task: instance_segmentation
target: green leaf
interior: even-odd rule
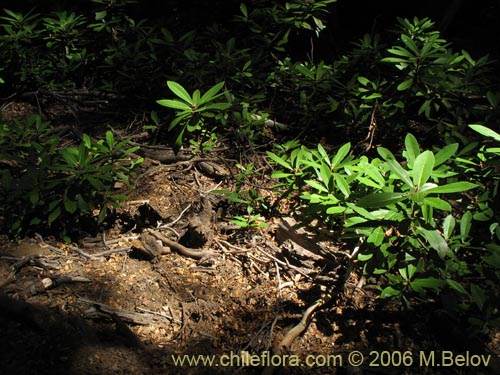
[[[408,63],[408,60],[406,59],[395,57],[388,57],[381,59],[381,62],[396,63]]]
[[[203,95],[200,100],[200,105],[202,105],[207,102],[211,101],[216,98],[218,92],[221,90],[225,83],[225,81],[221,81],[212,87],[206,92]]]
[[[350,150],[351,145],[350,142],[345,144],[337,151],[331,162],[332,167],[333,166],[334,170],[348,154]]]
[[[403,193],[385,192],[381,192],[379,193],[372,193],[365,196],[358,200],[357,205],[361,207],[371,208],[384,207],[398,202],[406,198],[407,194]]]
[[[322,145],[320,144],[318,144],[317,148],[320,155],[321,155],[322,161],[323,161],[329,166],[331,166],[331,164],[328,153],[326,151]]]
[[[269,151],[266,152],[266,153],[268,157],[272,159],[275,163],[280,165],[290,170],[292,170],[292,168],[290,164],[275,154]]]
[[[104,19],[106,17],[107,13],[107,11],[105,10],[97,12],[95,14],[95,19],[96,21],[100,21]]]
[[[88,134],[84,133],[82,135],[82,140],[85,146],[86,147],[90,149],[92,144],[91,139]]]
[[[409,133],[405,138],[405,145],[406,149],[404,153],[405,156],[407,160],[410,167],[413,167],[414,162],[417,156],[420,155],[420,147],[417,140],[416,139],[413,135]]]
[[[343,194],[346,199],[351,193],[349,185],[346,180],[343,176],[337,173],[334,174],[334,179],[336,184],[340,190]]]
[[[388,286],[381,291],[381,293],[380,297],[383,298],[383,299],[392,297],[397,296],[402,293],[400,291],[390,286]]]
[[[172,92],[187,103],[193,104],[193,101],[191,97],[187,91],[179,84],[173,81],[167,81],[167,85]]]
[[[49,214],[48,219],[48,224],[49,226],[59,217],[61,213],[61,209],[60,206],[58,206]]]
[[[395,157],[392,152],[387,149],[383,147],[377,147],[377,151],[380,156],[385,160],[387,161],[390,160],[395,160]]]
[[[435,160],[434,167],[436,167],[442,164],[447,161],[455,154],[458,149],[458,143],[455,143],[448,145],[438,151],[435,155]]]
[[[326,213],[330,215],[340,214],[341,213],[345,212],[346,208],[347,207],[339,206],[335,206],[327,208]]]
[[[456,221],[454,217],[450,214],[443,221],[443,234],[445,239],[449,239],[452,235],[456,224]]]
[[[357,78],[358,82],[362,84],[363,86],[367,86],[367,85],[372,82],[371,81],[365,77],[361,76],[358,76]]]
[[[156,100],[158,104],[169,108],[176,109],[186,110],[187,111],[191,111],[192,109],[191,105],[189,105],[176,99],[172,100],[168,99],[164,99],[160,100]]]
[[[111,149],[113,148],[115,143],[114,138],[114,136],[112,132],[111,131],[107,131],[105,135],[107,144],[110,150]]]
[[[420,51],[415,43],[411,38],[404,34],[401,34],[401,39],[402,41],[414,54],[416,56],[420,55]]]
[[[314,80],[315,78],[315,76],[313,72],[302,64],[297,64],[296,66],[295,64],[295,69],[309,79]]]
[[[199,112],[214,110],[219,111],[223,111],[230,108],[232,105],[231,103],[221,102],[219,103],[215,103],[209,104],[198,109]],[[202,114],[205,116],[207,116],[207,114]]]
[[[460,234],[462,242],[466,241],[469,234],[471,228],[471,224],[473,216],[471,212],[467,211],[468,212],[464,213],[460,221]]]
[[[469,125],[470,128],[484,136],[492,138],[499,142],[500,142],[500,134],[482,125],[477,124],[476,124]]]
[[[248,11],[246,5],[244,3],[240,3],[240,10],[245,18],[249,17],[248,16]]]
[[[386,50],[394,55],[398,56],[411,58],[413,56],[410,51],[404,48],[400,47],[397,46],[397,47]],[[404,59],[398,58],[389,57],[387,58],[382,59],[383,62],[408,62],[408,59]]]
[[[466,291],[461,284],[453,280],[449,279],[447,281],[446,279],[446,284],[450,286],[451,288],[460,293],[464,295],[468,293]]]
[[[447,202],[439,198],[428,197],[424,197],[424,204],[426,204],[432,207],[445,211],[451,211],[452,209],[451,205]]]
[[[408,186],[413,189],[414,188],[413,183],[408,174],[406,170],[395,160],[387,160],[386,163],[390,170],[400,179]]]
[[[367,241],[368,243],[372,243],[377,247],[381,245],[385,237],[385,233],[382,227],[378,227],[368,236]]]
[[[192,99],[192,103],[193,107],[199,107],[201,105],[200,100],[200,90],[196,89],[193,94]]]
[[[425,151],[416,157],[413,167],[413,181],[415,186],[419,189],[426,183],[430,176],[432,172],[434,165],[435,160],[434,155],[431,151]]]
[[[294,176],[292,175],[294,174],[281,171],[273,171],[271,175],[271,178],[276,179],[281,179],[285,178],[285,179],[289,177]]]
[[[77,202],[67,197],[66,193],[65,192],[63,199],[63,201],[65,209],[68,213],[73,213],[76,211],[77,207]]]
[[[404,91],[408,89],[412,86],[413,82],[413,77],[402,82],[397,86],[397,90],[400,91]]]
[[[312,188],[321,192],[328,193],[328,189],[326,188],[325,188],[324,184],[321,183],[315,180],[305,180],[305,183]]]
[[[462,192],[477,187],[477,185],[473,183],[467,182],[454,182],[426,190],[426,193],[429,194],[431,193],[436,194],[453,193]]]
[[[422,292],[424,288],[437,290],[443,287],[445,283],[444,281],[433,277],[429,277],[427,278],[417,278],[411,281],[410,284],[413,289],[418,293]]]
[[[420,227],[419,232],[424,237],[433,249],[436,250],[440,258],[444,259],[444,258],[450,251],[447,243],[441,235],[437,230],[427,230]]]

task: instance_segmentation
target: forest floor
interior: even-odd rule
[[[278,209],[279,215],[265,218],[266,228],[242,229],[228,223],[227,201],[212,191],[220,189],[234,190],[237,156],[228,150],[211,153],[208,157],[162,163],[148,157],[140,167],[135,188],[129,192],[129,200],[118,210],[115,224],[95,236],[85,237],[72,245],[37,236],[10,243],[5,237],[0,241],[0,374],[132,375],[191,374],[486,374],[499,373],[500,332],[469,339],[457,323],[433,302],[414,301],[413,310],[403,310],[399,304],[379,299],[377,289],[362,286],[364,279],[351,269],[350,254],[313,223],[301,223],[285,204]],[[257,167],[267,171],[262,154],[255,149],[244,156]],[[263,172],[260,192],[267,195],[272,182]]]

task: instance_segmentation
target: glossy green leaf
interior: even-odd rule
[[[426,204],[437,209],[445,211],[450,211],[452,210],[452,206],[447,202],[439,198],[429,197],[425,197],[424,200],[424,204]]]
[[[275,154],[269,151],[266,152],[266,153],[268,157],[272,159],[275,163],[280,165],[290,170],[292,170],[292,168],[290,164]]]
[[[115,143],[114,136],[112,132],[111,131],[107,131],[105,135],[107,144],[110,150],[111,149],[114,147]]]
[[[351,193],[350,188],[348,183],[345,178],[340,174],[336,173],[332,176],[334,176],[334,179],[337,186],[344,196],[346,199]]]
[[[215,110],[222,111],[230,108],[232,105],[231,103],[221,102],[219,103],[212,103],[207,105],[200,108],[199,107],[199,111],[211,110]]]
[[[358,76],[357,78],[358,82],[362,84],[363,86],[367,86],[367,85],[372,82],[371,81],[365,77],[361,76]]]
[[[420,55],[420,51],[415,43],[411,38],[404,34],[401,34],[401,39],[402,41],[411,51],[416,56]]]
[[[323,162],[324,162],[329,166],[331,166],[331,162],[328,154],[324,148],[321,144],[318,144],[317,148],[319,153],[321,157]]]
[[[413,84],[413,77],[402,82],[397,86],[397,90],[400,91],[404,91],[410,88]]]
[[[477,124],[476,124],[469,125],[470,128],[484,136],[492,138],[499,142],[500,142],[500,134],[482,125]]]
[[[246,5],[244,3],[240,3],[240,10],[245,18],[249,17],[248,16],[248,11]]]
[[[327,164],[322,164],[317,172],[318,173],[318,177],[323,183],[326,187],[328,187],[330,183],[330,181],[332,177],[332,173],[330,169]]]
[[[366,241],[369,243],[373,243],[376,246],[380,246],[382,243],[385,237],[385,233],[382,227],[378,227],[373,230],[373,231],[368,237]]]
[[[434,155],[431,151],[425,151],[416,157],[414,164],[412,172],[413,174],[413,178],[414,186],[419,189],[425,184],[431,175],[434,165],[435,160]]]
[[[448,184],[429,189],[425,192],[428,194],[438,194],[453,193],[462,192],[477,187],[477,185],[473,183],[467,182],[456,182]]]
[[[346,208],[342,206],[334,206],[332,207],[328,207],[326,211],[327,214],[332,215],[339,214],[345,212]]]
[[[387,160],[387,165],[392,172],[408,186],[413,189],[414,188],[413,183],[407,171],[395,160]]]
[[[395,157],[392,152],[387,149],[388,148],[383,147],[379,146],[381,147],[377,147],[377,151],[380,156],[385,160],[395,160]]]
[[[404,48],[400,47],[396,46],[398,47],[388,49],[388,52],[392,53],[393,55],[410,58],[413,57],[412,53],[408,50]],[[397,62],[401,61],[404,62],[408,62],[408,59],[406,59],[388,57],[381,60],[387,62]]]
[[[298,72],[302,74],[306,77],[312,80],[316,79],[315,78],[314,73],[309,69],[302,64],[297,64],[295,67],[295,68]]]
[[[443,221],[443,235],[446,240],[450,238],[452,236],[456,223],[456,221],[454,217],[450,214]]]
[[[407,160],[410,167],[413,167],[415,160],[420,153],[421,153],[419,144],[415,137],[411,134],[407,134],[405,138],[405,145],[406,149],[404,152],[404,154]]]
[[[200,100],[200,105],[202,105],[207,102],[214,100],[214,99],[219,96],[217,95],[219,92],[223,87],[225,83],[224,81],[218,83],[212,87],[206,92],[203,95]]]
[[[435,168],[440,165],[449,160],[455,154],[458,149],[458,143],[454,143],[446,146],[439,150],[435,155],[435,161],[434,166]]]
[[[48,219],[48,224],[49,226],[60,216],[61,212],[61,208],[58,206],[49,214]]]
[[[450,286],[451,288],[460,293],[465,295],[467,293],[463,286],[459,283],[453,280],[449,279],[447,281],[446,279],[446,284]]]
[[[400,291],[390,286],[388,286],[381,291],[381,293],[380,297],[383,299],[392,297],[400,295],[401,293]]]
[[[345,158],[348,154],[350,150],[351,145],[350,142],[345,144],[341,147],[340,148],[332,159],[331,164],[334,168],[338,167],[338,166]]]
[[[66,211],[69,213],[73,213],[76,211],[78,204],[77,206],[77,202],[67,197],[66,193],[65,192],[63,199],[64,206]]]
[[[371,208],[384,207],[398,202],[406,198],[407,194],[403,193],[385,192],[381,192],[379,193],[373,193],[365,196],[358,200],[357,205],[361,207]]]
[[[471,224],[473,216],[471,212],[469,211],[468,211],[463,214],[461,219],[460,220],[460,235],[463,243],[467,240],[471,228]]]
[[[177,96],[187,103],[193,104],[193,100],[192,99],[188,92],[179,84],[173,81],[167,81],[167,85],[172,92]]]
[[[92,143],[89,135],[85,133],[83,133],[82,138],[83,144],[84,142],[85,147],[90,148]]]
[[[201,105],[200,100],[200,96],[201,94],[199,89],[197,89],[193,92],[192,99],[192,106],[195,107],[199,107]]]
[[[328,193],[328,189],[326,188],[325,188],[324,184],[321,183],[315,180],[306,180],[305,182],[307,185],[320,192]]]
[[[169,108],[175,109],[179,109],[189,111],[193,110],[192,109],[191,105],[189,105],[176,99],[170,100],[172,99],[162,99],[157,101],[158,104]]]
[[[447,243],[441,235],[437,230],[425,230],[427,229],[419,229],[419,233],[423,235],[432,248],[437,251],[438,255],[443,259],[450,251]]]
[[[418,293],[423,291],[423,289],[432,289],[437,290],[441,288],[445,285],[445,281],[432,277],[429,277],[425,278],[417,278],[411,281],[410,284],[413,289]]]

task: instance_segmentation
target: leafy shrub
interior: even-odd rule
[[[368,133],[377,131],[379,142],[387,138],[391,140],[405,135],[410,127],[417,128],[423,134],[430,129],[436,129],[442,134],[451,134],[455,131],[464,129],[466,124],[473,120],[490,121],[497,114],[490,109],[498,107],[488,58],[473,59],[467,51],[454,52],[447,41],[442,38],[431,20],[414,18],[413,20],[399,19],[395,38],[366,35],[349,50],[340,56],[331,56],[331,62],[293,61],[289,56],[278,60],[268,78],[268,84],[275,89],[274,98],[275,111],[281,115],[284,121],[299,124],[303,128],[318,127],[326,131],[330,127],[341,129],[351,138],[360,140]]]
[[[179,83],[168,81],[166,86],[179,98],[173,99],[166,99],[158,100],[157,103],[163,106],[176,110],[176,117],[171,121],[168,131],[178,128],[175,144],[178,148],[182,145],[183,139],[186,132],[196,134],[200,139],[191,139],[192,144],[196,146],[202,152],[211,147],[216,136],[217,124],[223,121],[225,116],[224,111],[231,107],[231,103],[227,102],[215,102],[215,100],[225,94],[220,92],[224,85],[224,81],[215,85],[202,95],[199,90],[195,90],[191,96]]]
[[[446,216],[446,212],[453,212],[452,207],[443,195],[459,193],[475,187],[474,183],[454,181],[456,174],[447,163],[457,151],[458,145],[453,143],[435,152],[427,150],[422,152],[415,138],[410,134],[405,139],[404,164],[400,163],[390,151],[382,147],[377,148],[380,158],[369,159],[365,156],[357,159],[349,154],[350,143],[341,146],[332,156],[319,144],[317,150],[311,150],[303,146],[295,148],[281,156],[268,151],[269,158],[280,168],[273,172],[273,177],[283,181],[279,188],[286,188],[286,193],[298,191],[297,195],[305,205],[302,210],[303,214],[311,215],[340,226],[339,233],[354,246],[358,246],[357,258],[363,265],[363,271],[367,276],[379,278],[385,286],[381,290],[381,297],[403,295],[412,291],[425,294],[426,288],[439,290],[447,284],[460,289],[454,279],[457,275],[447,269],[450,264],[458,262],[456,252],[466,240],[470,227],[470,214],[464,214],[460,224],[460,234],[454,238],[456,218],[450,214]]]
[[[117,142],[111,132],[107,132],[105,140],[93,141],[86,134],[78,147],[60,147],[59,138],[51,129],[49,123],[42,121],[40,116],[32,116],[25,123],[15,120],[11,125],[3,124],[0,130],[0,161],[4,166],[1,171],[0,184],[0,213],[2,229],[13,235],[49,228],[53,232],[64,237],[71,235],[73,229],[77,224],[89,219],[95,223],[102,223],[109,212],[109,208],[118,206],[119,202],[128,198],[122,194],[116,192],[116,183],[123,183],[129,185],[133,170],[142,160],[132,161],[128,156],[138,148],[127,148],[127,140]]]
[[[136,21],[127,15],[125,11],[133,2],[128,0],[97,0],[84,12],[74,12],[64,11],[41,14],[30,11],[25,13],[4,9],[4,15],[0,17],[0,57],[6,72],[5,79],[14,89],[22,91],[35,91],[42,87],[52,90],[75,89],[97,90],[111,92],[119,97],[126,94],[137,100],[148,94],[161,73],[161,55],[168,55],[168,51],[163,47],[167,44],[158,27],[147,25],[145,20]]]

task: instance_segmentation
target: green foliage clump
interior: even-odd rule
[[[435,128],[443,135],[463,130],[470,121],[491,121],[497,113],[491,109],[499,106],[490,74],[490,62],[486,56],[476,60],[466,51],[454,52],[449,43],[441,37],[431,20],[414,18],[413,20],[400,19],[394,38],[383,36],[390,41],[384,43],[381,35],[367,35],[341,56],[333,57],[331,62],[294,61],[289,57],[282,58],[275,66],[275,71],[269,75],[269,84],[277,89],[275,105],[277,112],[295,102],[294,111],[287,111],[294,117],[293,121],[307,127],[344,129],[344,134],[358,139],[369,131],[377,131],[380,140],[403,136],[411,129],[419,128],[420,134]]]
[[[166,99],[158,100],[157,103],[161,105],[176,110],[176,115],[170,124],[168,130],[172,130],[178,128],[175,144],[179,148],[182,144],[186,131],[198,136],[198,139],[190,139],[190,142],[202,153],[212,147],[216,139],[216,132],[218,123],[223,122],[226,117],[224,111],[231,107],[231,103],[227,102],[214,101],[225,94],[220,92],[224,85],[224,81],[215,85],[202,95],[198,89],[191,95],[187,92],[184,87],[175,82],[167,81],[168,88],[179,98],[173,99]]]
[[[41,88],[52,90],[82,89],[109,92],[119,97],[127,95],[137,100],[147,95],[152,85],[152,81],[160,74],[162,55],[167,53],[159,47],[167,43],[162,36],[159,28],[147,25],[145,20],[136,21],[127,15],[126,11],[133,1],[125,0],[95,0],[87,11],[59,11],[42,14],[31,11],[25,13],[4,9],[4,15],[0,17],[0,55],[5,73],[4,78],[9,85],[17,91],[35,91]]]
[[[134,168],[143,160],[133,161],[130,156],[138,147],[128,148],[127,140],[116,142],[112,133],[108,131],[104,140],[93,141],[85,133],[79,147],[61,147],[58,135],[54,134],[49,124],[36,115],[23,122],[16,120],[11,124],[3,124],[0,129],[0,162],[2,166],[0,181],[0,224],[2,229],[12,235],[19,235],[39,230],[47,230],[66,238],[72,234],[73,229],[84,224],[86,220],[96,224],[103,223],[111,207],[118,207],[120,201],[127,199],[125,195],[118,193],[115,187],[117,183],[129,185]]]
[[[500,306],[498,284],[500,274],[499,217],[491,207],[493,197],[485,196],[485,178],[480,176],[471,182],[467,180],[459,160],[465,157],[474,164],[474,148],[469,147],[459,153],[457,142],[431,151],[423,150],[413,135],[409,134],[405,138],[402,163],[391,151],[381,146],[377,149],[379,157],[371,158],[350,156],[350,143],[344,144],[332,155],[320,145],[314,150],[293,142],[276,146],[276,151],[267,153],[274,166],[273,176],[280,182],[274,187],[282,197],[298,201],[297,211],[306,218],[318,218],[335,230],[341,241],[349,245],[352,265],[359,268],[369,281],[379,285],[381,298],[399,298],[408,305],[414,293],[427,299],[452,291],[455,295],[455,303],[448,307],[456,313],[466,314],[474,327],[481,330],[500,322]],[[500,135],[482,126],[470,126],[483,134],[500,140]],[[490,222],[491,238],[482,239],[476,233],[482,232],[486,222]],[[475,277],[488,279],[487,285],[463,280]],[[499,154],[498,148],[488,147],[487,152]]]

